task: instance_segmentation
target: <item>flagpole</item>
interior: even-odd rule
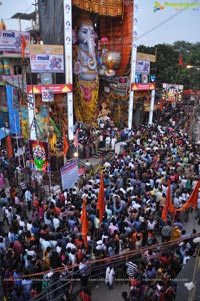
[[[14,112],[14,123],[16,134],[17,137],[17,130],[16,117]],[[17,140],[16,138],[17,148],[17,153],[19,149],[19,147],[18,139],[16,136]],[[18,155],[18,161],[20,167],[20,159]]]

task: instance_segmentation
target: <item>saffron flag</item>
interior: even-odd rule
[[[87,248],[88,243],[87,239],[88,227],[88,220],[86,206],[86,196],[85,194],[82,206],[81,220],[82,228],[81,233],[82,231],[82,235],[84,242],[84,244]]]
[[[182,54],[180,54],[179,61],[179,67],[183,67],[183,59]]]
[[[26,44],[25,39],[23,34],[21,37],[21,48],[22,60],[24,60],[24,57]]]
[[[101,173],[100,180],[100,186],[98,194],[97,208],[99,211],[99,220],[101,224],[103,217],[103,216],[105,209],[104,193],[104,180],[103,173]]]
[[[65,133],[64,129],[63,132],[63,149],[64,155],[65,157],[69,148],[69,146]]]
[[[193,209],[197,207],[198,193],[198,191],[200,187],[200,180],[197,181],[199,182],[197,182],[193,191],[186,203],[180,208],[176,209],[176,211],[182,211],[190,207],[194,208]]]
[[[11,137],[9,134],[6,138],[6,142],[7,154],[9,160],[12,156],[13,154],[12,144],[11,141]]]
[[[162,211],[162,217],[163,221],[165,221],[166,223],[168,211],[169,209],[170,213],[175,213],[175,210],[172,203],[171,194],[170,186],[170,182],[169,180],[167,190],[165,203]]]

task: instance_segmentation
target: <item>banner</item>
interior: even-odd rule
[[[12,31],[4,30],[0,30],[0,51],[8,51],[17,52],[21,53],[21,47],[22,35],[24,38],[24,43],[25,48],[23,52],[28,53],[28,46],[30,42],[30,35],[28,32]]]
[[[24,141],[26,141],[27,142],[29,138],[29,133],[30,129],[29,131],[29,121],[28,110],[27,106],[23,105],[25,106],[21,106],[21,124],[22,134]]]
[[[31,165],[31,169],[41,172],[50,172],[50,167],[49,150],[49,146],[48,142],[37,140],[29,140],[29,146]]]
[[[78,161],[79,160],[75,159],[66,164],[66,165],[61,168],[61,177],[63,191],[65,189],[73,188],[74,185],[78,178]]]
[[[32,44],[29,46],[30,58],[31,72],[35,73],[42,72],[65,73],[64,72],[64,63],[63,50],[63,46],[61,45],[36,45]]]
[[[7,102],[8,108],[9,119],[10,133],[13,134],[17,135],[21,135],[20,119],[19,112],[19,106],[20,106],[18,89],[12,87],[8,85],[6,85]]]
[[[147,61],[137,60],[136,67],[136,73],[141,74],[149,74],[150,72],[150,61]]]
[[[54,94],[53,90],[48,89],[44,89],[43,91],[42,89],[42,101],[45,102],[53,102],[54,100]]]

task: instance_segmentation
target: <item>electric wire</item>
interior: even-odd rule
[[[152,32],[168,22],[176,17],[182,13],[190,7],[190,5],[186,6],[185,7],[174,14],[166,19],[162,22],[155,26],[150,29],[142,34],[138,36],[137,40],[141,39],[142,38]],[[198,0],[194,0],[196,1],[191,2],[191,4],[194,4],[198,2]]]

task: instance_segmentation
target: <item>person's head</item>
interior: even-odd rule
[[[124,300],[126,300],[128,296],[128,293],[125,291],[123,291],[121,295]]]

